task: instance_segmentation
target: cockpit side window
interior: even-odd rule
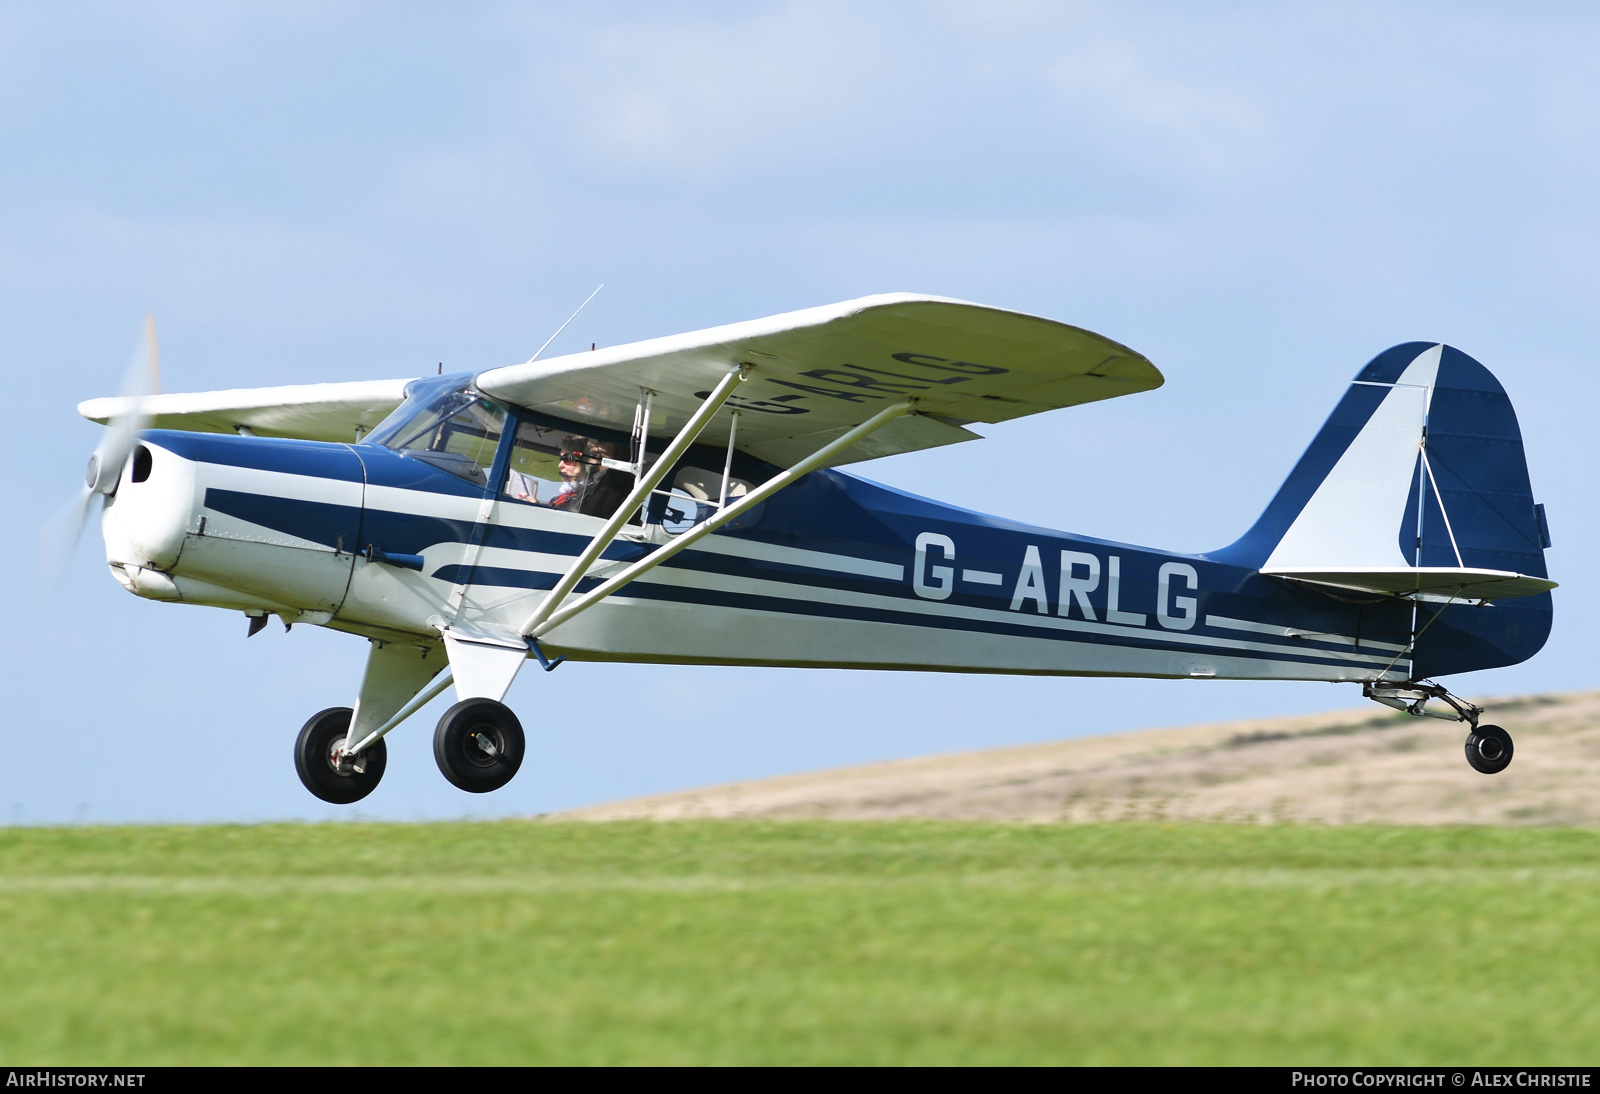
[[[513,442],[507,479],[502,491],[507,498],[537,504],[548,504],[562,479],[559,469],[560,455],[566,435],[563,431],[541,427],[529,422],[520,422]]]
[[[524,422],[518,428],[512,451],[503,495],[511,499],[565,511],[610,517],[632,489],[632,478],[625,472],[606,467],[603,461],[615,459],[614,445],[585,436]]]
[[[664,530],[671,535],[678,535],[715,514],[722,502],[731,503],[749,492],[753,484],[743,479],[730,477],[724,487],[722,473],[692,466],[683,466],[673,480],[673,487],[660,512],[660,521]]]
[[[497,402],[466,390],[454,390],[423,399],[408,415],[404,406],[373,431],[371,441],[422,460],[476,484],[486,486],[506,420],[506,409]]]

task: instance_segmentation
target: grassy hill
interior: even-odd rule
[[[1560,825],[1600,825],[1600,691],[1478,700],[1489,709],[1484,721],[1504,725],[1516,740],[1516,755],[1508,771],[1488,778],[1470,770],[1463,757],[1464,725],[1392,712],[1376,705],[1329,713],[1136,732],[1035,745],[918,758],[706,788],[592,806],[563,814],[570,819],[677,819],[695,817],[883,819],[912,818],[1040,822],[1138,819],[1261,822]]]
[[[213,1063],[1593,1063],[1600,1033],[1593,969],[1600,952],[1600,831],[1581,829],[1122,823],[1064,825],[931,822],[691,821],[677,824],[508,822],[478,824],[0,829],[0,1062],[7,1065]]]

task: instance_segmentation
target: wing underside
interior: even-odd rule
[[[941,298],[896,294],[866,298],[729,326],[491,370],[478,376],[478,386],[492,395],[563,419],[629,430],[643,392],[651,392],[651,433],[668,436],[682,427],[708,392],[729,370],[747,365],[749,377],[727,406],[740,412],[736,448],[785,467],[896,402],[914,400],[915,413],[877,432],[839,460],[847,462],[975,439],[967,424],[995,422],[1159,387],[1163,377],[1141,354],[1086,330],[1033,316]],[[707,443],[727,443],[730,416],[722,413],[701,437]]]

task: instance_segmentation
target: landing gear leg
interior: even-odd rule
[[[377,787],[386,767],[386,748],[381,738],[354,758],[344,755],[353,712],[351,708],[339,707],[324,710],[313,716],[300,731],[295,748],[295,765],[301,781],[312,794],[325,801],[336,804],[349,804],[363,799]]]
[[[1512,737],[1500,726],[1478,724],[1483,709],[1453,695],[1440,685],[1413,681],[1402,685],[1392,686],[1365,685],[1363,692],[1367,698],[1415,716],[1432,717],[1469,723],[1470,731],[1465,743],[1466,759],[1473,769],[1484,774],[1495,774],[1504,770],[1511,762],[1513,751]],[[1449,706],[1450,711],[1430,710],[1426,705],[1431,698]]]

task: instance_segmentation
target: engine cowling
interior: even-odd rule
[[[361,462],[348,445],[152,430],[142,435],[114,493],[107,502],[102,528],[112,574],[130,591],[150,599],[175,600],[325,622],[339,610],[348,589],[360,527],[365,480]]]

